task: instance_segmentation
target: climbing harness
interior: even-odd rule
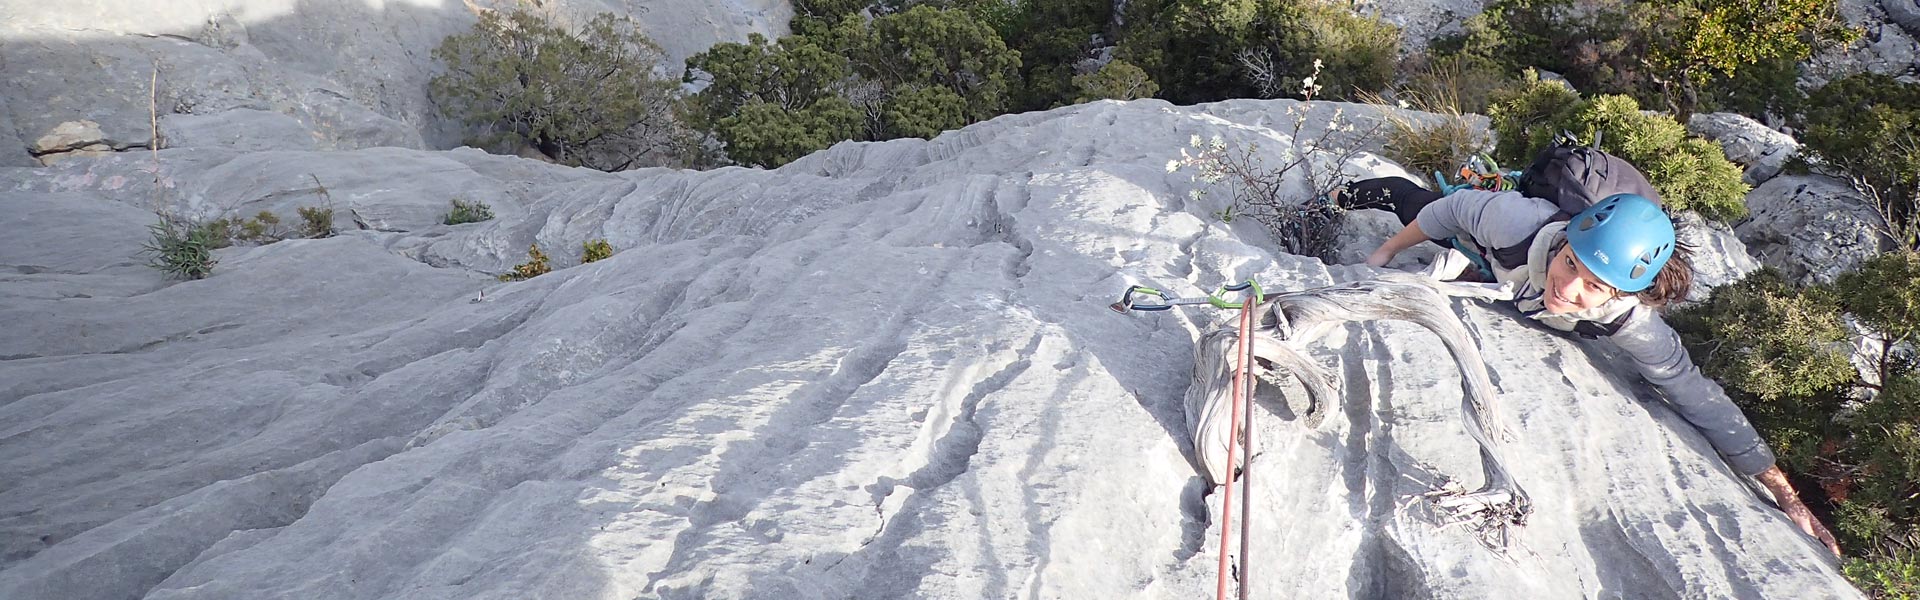
[[[1491,191],[1511,191],[1518,188],[1523,171],[1502,171],[1492,157],[1483,154],[1475,154],[1455,173],[1460,183],[1449,183],[1440,171],[1434,171],[1433,176],[1438,190],[1443,195],[1464,189],[1473,189]]]

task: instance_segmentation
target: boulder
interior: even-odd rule
[[[1687,124],[1689,131],[1721,145],[1728,159],[1744,168],[1743,181],[1749,185],[1758,185],[1777,175],[1787,162],[1799,152],[1800,144],[1790,136],[1770,128],[1748,117],[1733,113],[1706,113],[1693,115]]]
[[[1920,38],[1920,0],[1879,0],[1878,5],[1886,14],[1889,20],[1899,25],[1909,37]]]
[[[1828,49],[1817,53],[1805,63],[1801,83],[1805,87],[1816,87],[1828,81],[1850,74],[1868,72],[1894,76],[1910,82],[1920,81],[1920,45],[1911,29],[1889,21],[1899,14],[1911,14],[1904,11],[1888,11],[1882,6],[1903,1],[1911,5],[1915,0],[1838,0],[1839,12],[1849,24],[1862,30],[1862,37],[1850,46]]]
[[[1403,55],[1422,54],[1432,39],[1441,35],[1459,32],[1459,23],[1482,12],[1485,2],[1481,0],[1362,0],[1351,5],[1358,14],[1378,17],[1401,29],[1401,47]]]
[[[1694,271],[1693,284],[1686,298],[1687,303],[1705,300],[1714,288],[1737,281],[1760,267],[1760,263],[1749,253],[1747,247],[1727,225],[1702,218],[1696,212],[1680,212],[1676,218],[1677,232],[1681,241],[1692,248],[1691,263]]]
[[[1829,283],[1840,274],[1850,270],[1881,252],[1886,239],[1884,232],[1885,222],[1871,205],[1849,186],[1835,179],[1817,176],[1784,175],[1775,177],[1750,192],[1745,199],[1750,215],[1733,229],[1761,263],[1778,269],[1790,280],[1800,284]]]

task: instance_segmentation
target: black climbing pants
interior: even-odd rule
[[[1337,203],[1344,209],[1377,209],[1394,212],[1404,226],[1412,223],[1424,207],[1442,197],[1441,193],[1425,189],[1418,184],[1401,177],[1384,177],[1350,182],[1343,186]],[[1452,248],[1450,244],[1441,240],[1428,240],[1444,248]]]

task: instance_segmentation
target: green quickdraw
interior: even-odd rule
[[[1166,311],[1176,306],[1206,304],[1222,309],[1238,309],[1244,307],[1244,301],[1234,302],[1227,300],[1224,296],[1229,292],[1235,292],[1251,289],[1253,298],[1256,305],[1266,297],[1258,283],[1250,279],[1242,283],[1225,285],[1206,297],[1170,298],[1162,291],[1151,287],[1135,285],[1125,290],[1120,300],[1110,305],[1110,309],[1123,315],[1131,311]],[[1150,297],[1159,300],[1146,300]]]

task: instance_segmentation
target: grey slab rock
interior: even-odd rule
[[[1871,0],[1839,0],[1838,11],[1849,24],[1862,30],[1862,37],[1850,46],[1825,50],[1817,53],[1804,64],[1801,81],[1802,87],[1816,87],[1834,79],[1850,74],[1868,72],[1892,76],[1908,82],[1920,82],[1920,37],[1893,21],[1882,3]]]
[[[1725,224],[1705,219],[1692,211],[1679,212],[1675,218],[1680,240],[1692,249],[1690,260],[1694,274],[1691,287],[1686,297],[1687,302],[1704,301],[1714,288],[1737,281],[1759,268],[1762,264],[1749,253],[1747,245]]]
[[[1274,253],[1271,243],[1214,219],[1190,175],[1165,169],[1191,137],[1298,150],[1286,101],[1237,101],[1196,108],[1143,99],[1004,116],[930,139],[840,144],[775,170],[593,172],[469,150],[161,151],[157,185],[152,158],[128,153],[34,169],[0,169],[0,207],[40,250],[0,249],[7,263],[49,267],[6,279],[0,317],[26,327],[0,345],[0,598],[799,598],[1202,597],[1214,589],[1219,495],[1204,496],[1180,408],[1198,335],[1225,322],[1220,312],[1115,315],[1104,307],[1128,283],[1154,283],[1183,296],[1249,277],[1285,291],[1371,278],[1379,271]],[[1526,325],[1503,310],[1457,300],[1447,306],[1482,350],[1515,451],[1504,460],[1536,508],[1504,553],[1435,520],[1415,497],[1454,479],[1469,490],[1481,483],[1479,447],[1460,430],[1460,372],[1426,329],[1398,322],[1330,328],[1310,352],[1347,390],[1315,429],[1285,410],[1292,388],[1272,388],[1258,410],[1252,532],[1261,561],[1252,596],[1551,598],[1555,597],[1857,597],[1821,550],[1728,470],[1699,434],[1600,349]],[[383,214],[385,227],[226,251],[209,279],[161,282],[122,265],[146,214],[296,204],[317,196],[306,174],[318,174],[336,202]],[[496,220],[452,227],[425,221],[453,189],[497,194]],[[554,272],[514,284],[491,279],[532,241],[555,250]],[[592,237],[613,242],[613,258],[579,265],[572,251]],[[1340,169],[1376,175],[1392,169],[1370,155]]]
[[[1333,262],[1337,264],[1364,264],[1367,259],[1380,244],[1404,228],[1397,216],[1384,210],[1366,209],[1344,212],[1342,228]],[[1404,270],[1416,270],[1422,265],[1428,264],[1442,250],[1435,245],[1423,243],[1403,251],[1387,264],[1386,268]]]
[[[1879,0],[1879,5],[1885,12],[1889,20],[1901,26],[1909,37],[1920,38],[1920,0]]]
[[[1459,23],[1483,12],[1485,0],[1365,0],[1351,4],[1354,11],[1362,15],[1375,16],[1400,28],[1403,54],[1422,54],[1432,39],[1442,35],[1460,32]]]
[[[208,148],[222,148],[240,152],[278,150],[316,150],[315,133],[293,117],[279,112],[245,108],[235,108],[214,114],[170,114],[160,120],[161,135],[170,147],[203,149]]]
[[[1850,187],[1839,181],[1827,177],[1786,175],[1773,178],[1750,192],[1745,199],[1750,216],[1734,227],[1734,231],[1761,263],[1778,269],[1792,281],[1800,284],[1831,283],[1839,275],[1880,253],[1885,243],[1884,222],[1869,204]]]
[[[1743,181],[1749,185],[1758,185],[1775,176],[1799,152],[1800,144],[1790,136],[1770,128],[1748,117],[1733,113],[1705,113],[1692,115],[1687,125],[1690,132],[1720,144],[1729,160],[1744,167]]]

